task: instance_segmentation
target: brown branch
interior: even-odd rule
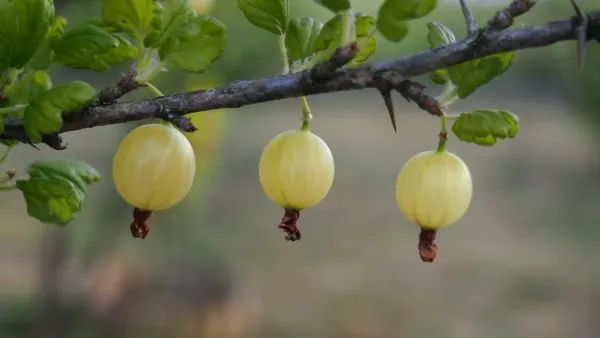
[[[132,69],[131,71],[123,75],[120,81],[116,85],[112,86],[102,89],[98,95],[97,100],[98,104],[108,104],[113,103],[125,95],[141,87],[145,87],[147,85],[138,83],[135,79],[137,73],[135,69]]]
[[[262,79],[235,82],[225,87],[175,94],[152,99],[92,106],[82,111],[65,116],[62,132],[153,118],[164,118],[168,115],[178,116],[194,112],[225,108],[236,108],[248,105],[306,95],[312,95],[370,88],[379,88],[384,84],[390,88],[397,88],[409,78],[489,55],[551,45],[563,41],[576,40],[578,36],[577,31],[580,26],[576,16],[567,20],[552,22],[531,27],[497,31],[489,30],[482,33],[481,43],[473,44],[471,39],[462,40],[448,45],[399,58],[357,68],[336,70],[328,80],[320,82],[314,81],[308,84],[306,80],[309,70],[296,74],[281,75]],[[27,139],[23,126],[22,120],[6,120],[5,131],[0,137],[6,139]],[[586,13],[587,22],[586,40],[600,39],[600,11]],[[521,11],[511,10],[513,14]],[[520,3],[525,0],[514,0]],[[532,4],[531,0],[525,2]]]
[[[531,10],[536,4],[538,0],[513,0],[510,5],[506,8],[497,12],[488,22],[486,27],[488,30],[497,31],[506,29],[513,25],[515,18],[524,14]]]

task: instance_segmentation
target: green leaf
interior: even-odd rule
[[[242,12],[248,21],[254,25],[275,34],[280,35],[285,33],[289,24],[291,12],[289,0],[237,0],[238,7]]]
[[[48,30],[54,17],[54,8],[52,0],[0,0],[0,74],[4,73],[8,68],[21,68],[29,61],[45,38]]]
[[[299,60],[305,59],[313,54],[313,46],[323,26],[323,23],[310,17],[304,18],[296,18],[291,20],[286,33],[285,44],[287,51],[290,65]]]
[[[478,110],[470,112],[462,112],[454,122],[452,128],[453,133],[462,141],[469,142],[484,146],[492,146],[496,143],[498,139],[514,138],[519,131],[519,118],[514,114],[506,111],[496,110]]]
[[[143,39],[152,21],[154,12],[155,0],[102,0],[102,18],[103,22],[116,27],[129,34],[139,40]]]
[[[477,59],[453,66],[447,69],[439,69],[429,74],[432,81],[438,84],[445,84],[449,79],[457,88],[456,92],[459,98],[465,98],[482,86],[503,73],[510,67],[515,56],[515,52],[506,52]],[[427,37],[430,48],[437,48],[447,44],[455,43],[456,39],[453,33],[448,27],[436,22],[432,22],[427,25],[429,31]]]
[[[76,110],[84,107],[94,100],[96,92],[89,84],[79,81],[73,81],[55,87],[40,94],[25,110],[23,119],[26,132],[32,142],[40,142],[43,134],[49,134],[57,132],[62,128],[62,117],[63,113],[70,113]]]
[[[221,55],[225,48],[226,42],[226,33],[225,26],[219,21],[213,17],[208,16],[197,17],[194,21],[198,28],[198,33],[182,41],[174,47],[169,54],[168,58],[169,62],[173,67],[187,72],[200,73],[208,70],[211,66]]]
[[[457,88],[457,94],[462,100],[482,86],[503,73],[510,67],[515,56],[515,52],[507,52],[484,57],[460,64],[452,67],[447,70],[452,81]]]
[[[429,22],[427,25],[428,31],[427,40],[431,49],[434,49],[457,41],[451,29],[438,22]]]
[[[428,31],[427,40],[431,49],[435,49],[444,45],[452,43],[456,41],[456,39],[452,31],[447,27],[440,23],[436,22],[431,22],[427,24]],[[434,71],[429,74],[430,78],[434,83],[439,84],[444,84],[450,80],[450,77],[447,70],[443,69],[439,69]]]
[[[363,63],[375,52],[376,46],[376,39],[374,35],[376,21],[372,16],[362,13],[356,13],[355,16],[356,41],[360,48],[357,55],[349,64],[349,66],[357,66]],[[340,45],[341,41],[341,34],[342,14],[337,14],[324,25],[320,33],[313,43],[313,51],[318,62],[328,60]]]
[[[171,49],[179,40],[188,38],[198,34],[198,25],[194,23],[196,16],[188,0],[164,0],[163,5],[157,4],[154,14],[154,18],[152,22],[152,31],[146,37],[144,41],[145,46],[159,49],[159,53],[162,60],[165,60]]]
[[[103,27],[93,23],[87,23],[66,32],[62,38],[51,45],[54,51],[54,61],[68,67],[79,69],[87,69],[101,72],[105,72],[109,70],[111,66],[122,62],[135,59],[137,55],[138,51],[129,41],[122,36],[106,31],[111,27]]]
[[[405,38],[408,33],[408,26],[406,21],[422,18],[432,12],[437,7],[437,0],[386,0],[379,8],[377,19],[377,28],[383,37],[392,42],[399,42]]]
[[[52,83],[49,75],[43,71],[32,71],[19,79],[10,89],[7,93],[8,99],[10,105],[28,104],[34,101],[43,93],[52,87]]]
[[[68,21],[64,18],[59,16],[54,18],[52,24],[47,32],[46,36],[34,55],[29,61],[28,65],[32,68],[38,70],[42,70],[47,69],[50,65],[52,61],[54,53],[51,46],[54,42],[60,40],[64,34],[64,31]]]
[[[335,13],[345,11],[351,8],[351,5],[350,0],[314,0],[316,3],[326,8]]]
[[[42,161],[34,163],[28,168],[29,179],[16,181],[17,188],[22,192],[26,201],[28,214],[44,223],[52,223],[63,226],[72,221],[81,210],[84,203],[87,186],[100,180],[100,176],[97,171],[87,164],[79,161],[69,160],[54,160],[52,161]]]

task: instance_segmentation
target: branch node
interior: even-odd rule
[[[127,73],[125,73],[117,84],[113,86],[107,87],[101,90],[97,97],[97,101],[96,103],[100,105],[114,103],[120,98],[129,93],[139,88],[147,86],[144,84],[138,83],[135,79],[137,72],[133,69]]]
[[[353,42],[347,45],[337,48],[329,60],[318,64],[303,73],[302,79],[305,83],[320,82],[326,81],[334,77],[337,70],[353,60],[358,52],[358,47],[356,42]]]
[[[438,102],[434,97],[428,95],[423,91],[427,88],[425,86],[419,83],[412,81],[408,80],[404,80],[395,87],[395,88],[408,102],[412,101],[416,103],[419,107],[427,112],[432,115],[437,116],[442,116],[443,112]]]
[[[514,22],[515,18],[522,15],[526,13],[533,8],[536,4],[538,0],[513,0],[508,7],[504,9],[499,11],[489,20],[487,24],[486,29],[492,31],[496,31],[503,30],[510,27]]]
[[[168,122],[169,122],[175,126],[175,127],[184,132],[194,132],[198,130],[193,124],[190,118],[185,116],[183,116],[171,113],[167,113],[162,119]]]
[[[47,134],[42,136],[42,142],[51,148],[55,150],[64,150],[66,149],[68,145],[59,134]],[[32,145],[34,144],[29,143]]]

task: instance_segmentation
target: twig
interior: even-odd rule
[[[304,81],[308,83],[315,82],[322,82],[330,79],[336,75],[336,71],[351,61],[356,56],[358,49],[356,42],[351,43],[351,44],[337,48],[329,60],[318,64],[304,72],[303,77]]]
[[[383,82],[391,88],[396,88],[406,79],[482,57],[504,52],[551,45],[562,41],[577,40],[576,31],[579,26],[574,18],[553,22],[531,27],[497,31],[482,32],[484,39],[476,47],[469,40],[463,40],[438,48],[375,64],[356,68],[336,70],[327,81],[306,83],[303,73],[277,76],[261,79],[235,82],[225,87],[175,94],[153,99],[93,106],[80,112],[65,116],[62,132],[147,119],[164,117],[166,113],[178,115],[223,108],[236,108],[248,105],[288,98],[369,88],[379,88]],[[23,126],[23,120],[5,120],[5,130],[0,139],[27,139]],[[591,32],[600,31],[600,11],[587,12],[588,26],[587,39],[592,37]]]
[[[137,74],[134,68],[131,71],[123,75],[120,81],[116,85],[105,88],[98,94],[97,100],[97,104],[109,104],[115,102],[120,98],[129,93],[141,87],[147,86],[144,84],[138,83],[135,79]]]
[[[477,29],[477,24],[473,15],[470,9],[466,3],[466,0],[459,0],[467,28],[467,35],[472,35]]]
[[[497,12],[487,23],[486,29],[492,31],[497,31],[506,29],[510,27],[514,22],[515,18],[524,14],[528,12],[537,2],[537,0],[513,0],[510,5],[506,8]]]

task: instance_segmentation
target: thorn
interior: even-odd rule
[[[579,68],[582,69],[583,67],[585,57],[587,41],[587,32],[588,20],[587,16],[581,9],[575,0],[570,0],[576,14],[576,26],[575,30],[577,37],[577,63]]]
[[[388,89],[379,88],[378,90],[382,96],[384,102],[391,120],[393,128],[395,133],[397,133],[397,128],[395,118],[395,112],[391,95],[391,91],[392,90]]]

